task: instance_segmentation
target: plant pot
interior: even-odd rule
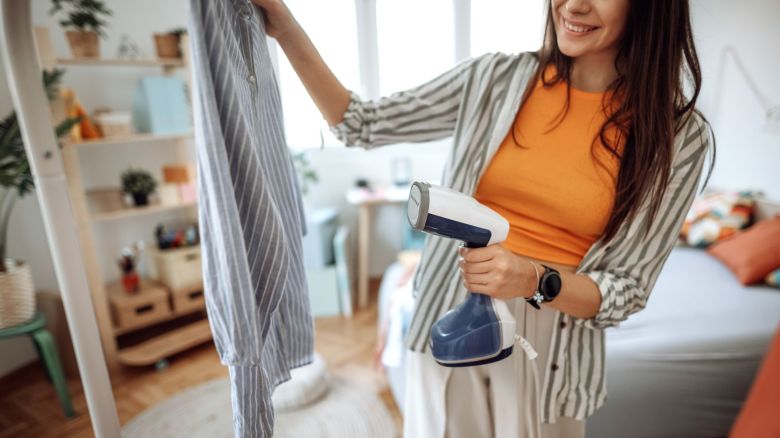
[[[66,35],[71,49],[72,55],[76,58],[98,58],[100,54],[99,45],[99,37],[97,33],[93,31],[72,31],[66,31]]]
[[[181,57],[180,40],[179,36],[174,34],[154,34],[155,45],[158,58],[172,58],[177,59]]]
[[[4,328],[17,325],[25,322],[31,319],[35,313],[35,297],[31,271],[28,264],[22,261],[10,259],[6,259],[6,272],[0,272],[0,328]]]
[[[135,206],[143,206],[148,205],[148,194],[142,193],[133,193],[132,195],[134,202]]]
[[[122,275],[122,284],[124,289],[126,293],[130,294],[134,294],[139,291],[140,281],[139,277],[135,271],[131,271]]]

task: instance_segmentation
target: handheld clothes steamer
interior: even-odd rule
[[[442,365],[452,367],[473,366],[496,362],[511,355],[515,338],[516,322],[505,301],[470,292],[466,300],[448,312],[431,327],[430,346],[435,360]],[[471,248],[483,247],[506,240],[509,229],[509,222],[496,212],[478,202],[473,198],[457,191],[416,181],[411,188],[407,208],[408,219],[414,229],[440,236],[463,241],[465,246]]]

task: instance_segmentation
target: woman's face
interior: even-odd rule
[[[588,55],[616,51],[625,28],[628,14],[629,0],[551,0],[551,6],[557,38],[558,47],[563,54],[572,58]]]

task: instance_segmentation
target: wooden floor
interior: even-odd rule
[[[0,379],[0,438],[15,437],[93,437],[82,387],[77,379],[70,380],[69,385],[77,416],[72,419],[65,419],[52,387],[46,378],[43,370],[36,362]],[[392,414],[401,432],[401,418],[383,375],[374,366],[374,352],[377,328],[377,310],[374,300],[368,310],[357,313],[353,318],[325,318],[316,320],[316,349],[325,359],[332,373],[358,383],[377,392]],[[111,376],[120,422],[124,424],[146,409],[185,389],[213,379],[227,377],[227,369],[220,364],[214,346],[210,343],[170,358],[170,366],[161,372],[150,368],[134,369]],[[372,282],[373,297],[379,282]]]

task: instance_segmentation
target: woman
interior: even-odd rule
[[[505,243],[468,251],[449,239],[429,238],[415,277],[416,308],[408,339],[405,435],[416,437],[520,437],[584,437],[584,422],[606,399],[604,371],[604,330],[642,309],[673,244],[696,189],[711,140],[706,120],[693,110],[702,82],[690,26],[687,0],[552,0],[548,9],[544,45],[538,53],[490,54],[468,60],[424,85],[372,102],[363,101],[339,83],[281,0],[252,0],[266,10],[267,33],[276,38],[333,131],[348,144],[368,148],[391,143],[424,141],[453,136],[453,148],[444,169],[443,185],[470,194],[508,219],[512,228]],[[467,290],[511,301],[520,332],[538,352],[518,350],[507,359],[487,365],[452,369],[436,365],[426,347],[431,324],[464,298]],[[690,79],[690,97],[683,95],[684,78]]]

